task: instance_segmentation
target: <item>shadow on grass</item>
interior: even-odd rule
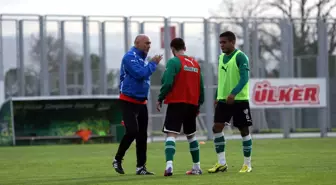
[[[71,178],[53,178],[47,179],[49,178],[37,179],[29,179],[23,182],[18,183],[24,185],[35,185],[39,184],[48,185],[81,185],[88,185],[104,183],[104,184],[108,183],[113,184],[123,184],[123,182],[127,182],[134,181],[134,184],[140,184],[139,181],[145,181],[143,182],[154,181],[160,181],[160,180],[183,176],[185,176],[185,174],[176,174],[175,173],[173,177],[165,177],[161,174],[151,175],[142,175],[127,174],[123,175],[116,175],[106,176],[108,175],[100,176],[85,177],[75,178],[77,177]],[[6,185],[18,185],[17,181],[16,183],[6,183]]]

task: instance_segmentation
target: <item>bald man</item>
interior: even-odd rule
[[[147,159],[147,136],[148,120],[147,99],[150,87],[150,77],[155,70],[162,58],[162,55],[156,55],[148,62],[146,58],[150,48],[151,42],[148,36],[144,35],[138,35],[134,41],[134,45],[123,57],[120,69],[120,96],[119,98],[121,103],[122,115],[126,131],[121,141],[116,155],[112,164],[116,172],[123,175],[125,173],[122,166],[122,161],[126,152],[134,140],[136,140],[136,154],[137,156],[136,175],[153,175],[154,173],[147,171],[145,164]]]

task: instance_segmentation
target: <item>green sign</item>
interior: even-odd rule
[[[6,146],[13,145],[13,130],[11,106],[11,101],[6,101],[2,106],[0,109],[0,146]]]

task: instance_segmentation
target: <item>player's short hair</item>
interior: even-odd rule
[[[234,33],[230,31],[227,31],[222,33],[221,32],[220,37],[225,37],[230,41],[235,41],[236,39],[236,37]]]
[[[171,41],[170,46],[170,47],[176,49],[177,51],[181,50],[185,50],[186,46],[185,48],[185,43],[183,39],[181,38],[175,38]]]

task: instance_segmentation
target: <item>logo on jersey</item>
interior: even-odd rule
[[[193,67],[194,65],[193,60],[189,60],[188,58],[185,58],[185,61],[189,62],[189,64],[190,62]]]
[[[198,68],[190,67],[189,67],[185,65],[184,66],[183,68],[184,70],[185,71],[198,73]]]

